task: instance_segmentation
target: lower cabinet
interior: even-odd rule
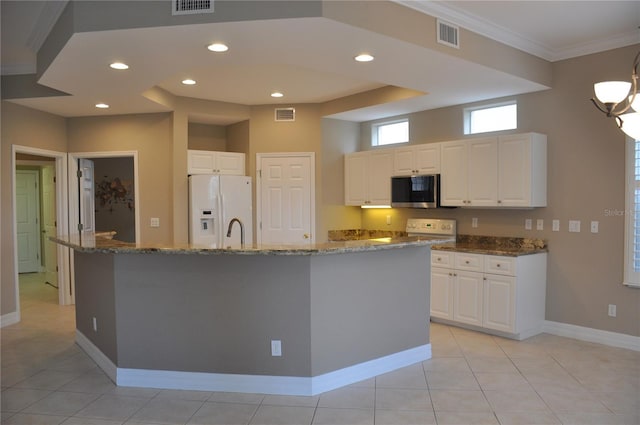
[[[483,330],[518,339],[524,339],[541,332],[545,314],[546,274],[546,253],[539,253],[514,257],[433,250],[431,254],[431,317],[437,321]]]

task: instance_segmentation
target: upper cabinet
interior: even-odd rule
[[[473,139],[442,143],[441,164],[441,205],[446,206],[483,207],[546,207],[546,135],[534,133],[514,135]]]
[[[431,143],[404,147],[393,149],[394,153],[394,167],[393,174],[397,176],[402,175],[433,174],[440,174],[440,169],[441,143]]]
[[[390,205],[390,183],[393,172],[393,151],[389,149],[384,150],[358,152],[345,155],[345,205],[352,205],[363,206],[372,205]]]
[[[243,153],[216,151],[194,150],[188,150],[188,174],[210,174],[233,175],[245,175],[245,154]]]

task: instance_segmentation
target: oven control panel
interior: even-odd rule
[[[435,219],[415,218],[411,218],[407,220],[406,231],[409,235],[421,235],[444,236],[456,236],[456,220],[448,219]]]

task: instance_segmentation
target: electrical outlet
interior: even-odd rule
[[[478,226],[478,219],[477,217],[473,217],[472,220],[472,228],[477,228]]]
[[[387,225],[391,225],[391,215],[387,215],[386,218],[386,223]]]
[[[96,317],[92,317],[92,327],[94,332],[97,332],[97,321]]]
[[[272,356],[277,357],[282,356],[282,350],[281,341],[279,340],[271,340],[271,352]]]
[[[154,217],[150,219],[150,227],[160,227],[160,219],[155,217]]]
[[[526,219],[525,222],[525,229],[528,230],[532,230],[532,219]]]
[[[608,307],[608,316],[612,317],[616,317],[617,313],[617,306],[613,304],[609,304]]]
[[[539,231],[545,230],[544,229],[544,220],[542,219],[537,219],[536,225],[536,229]]]
[[[560,230],[560,221],[556,219],[555,219],[553,220],[552,221],[552,231],[557,232]]]
[[[598,233],[599,231],[599,222],[597,221],[591,221],[590,225],[591,233]]]

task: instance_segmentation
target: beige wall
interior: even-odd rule
[[[547,239],[549,247],[546,320],[554,321],[632,335],[640,337],[640,290],[622,286],[623,267],[624,217],[607,215],[607,210],[624,210],[624,153],[625,135],[615,127],[615,123],[596,110],[588,100],[593,94],[593,83],[609,79],[629,80],[632,60],[638,49],[637,45],[630,47],[553,63],[555,88],[547,91],[518,96],[518,132],[537,131],[548,135],[548,207],[528,210],[473,210],[461,209],[417,210],[404,209],[369,211],[363,210],[363,227],[402,230],[407,217],[441,217],[458,219],[459,233],[531,237]],[[462,106],[412,114],[410,118],[412,143],[432,142],[462,138]],[[525,218],[544,219],[544,231],[528,231],[523,228]],[[569,219],[581,221],[581,233],[567,233]],[[369,124],[363,126],[362,146],[366,147],[370,133]],[[617,318],[607,316],[608,304],[617,304]],[[589,230],[591,220],[599,221],[599,233],[593,235]],[[551,232],[552,219],[561,220],[560,232]],[[471,228],[471,217],[478,217],[479,228]],[[387,226],[385,220],[387,214],[392,214],[392,226]]]
[[[90,117],[68,119],[68,152],[77,152],[137,151],[138,155],[140,204],[136,207],[140,209],[140,235],[142,243],[171,243],[173,239],[173,221],[172,168],[173,164],[172,151],[172,114],[161,113],[120,116]],[[152,229],[149,225],[150,217],[159,217],[160,227]]]
[[[12,144],[58,152],[67,152],[67,138],[65,122],[63,118],[3,101],[1,107],[1,172],[0,176],[1,194],[1,251],[1,290],[0,315],[5,315],[17,311],[15,287],[15,258],[13,234],[13,196],[12,183],[13,179],[12,158]]]
[[[226,127],[222,126],[194,123],[188,123],[188,148],[194,150],[225,151],[226,149]]]

